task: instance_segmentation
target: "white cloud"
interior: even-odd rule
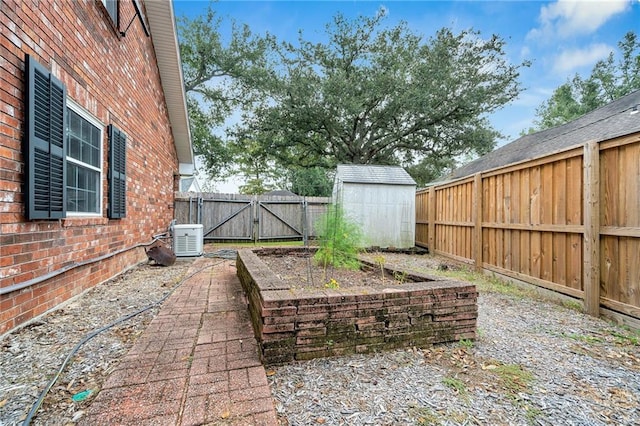
[[[558,38],[565,38],[576,35],[591,34],[599,28],[611,18],[630,9],[631,5],[631,0],[560,0],[541,7],[539,18],[540,26],[529,31],[526,39],[540,39],[548,41]]]
[[[599,43],[579,49],[564,50],[554,58],[553,72],[566,75],[572,71],[581,68],[585,66],[592,65],[599,60],[607,57],[615,48],[606,44]]]

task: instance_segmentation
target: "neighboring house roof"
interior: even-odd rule
[[[267,192],[262,195],[281,196],[293,196],[297,197],[298,195],[288,190],[274,190]]]
[[[640,112],[632,114],[633,110],[640,110],[640,89],[610,103],[566,124],[524,136],[485,155],[455,170],[448,178],[454,179],[460,178],[480,172],[539,157],[592,141],[600,142],[618,137],[640,132]]]
[[[179,192],[202,192],[199,185],[198,181],[194,175],[189,177],[181,178],[179,184]]]
[[[167,105],[169,118],[177,152],[179,163],[193,165],[194,157],[191,139],[184,84],[177,34],[177,30],[172,1],[145,1],[146,15],[150,29],[151,36],[156,54],[161,81]]]
[[[359,165],[337,165],[336,180],[349,183],[385,184],[396,185],[411,185],[415,186],[416,184],[412,177],[400,166]]]

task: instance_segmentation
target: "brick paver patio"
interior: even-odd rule
[[[107,380],[80,423],[84,425],[223,425],[277,425],[277,419],[264,368],[260,361],[244,297],[233,262],[216,259],[201,258],[194,261],[190,271],[206,268],[182,284],[167,300],[156,317]]]

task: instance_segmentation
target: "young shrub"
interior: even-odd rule
[[[362,246],[362,232],[358,224],[344,215],[344,213],[340,207],[332,205],[324,215],[322,215],[316,224],[316,228],[319,238],[319,248],[314,257],[315,261],[326,269],[329,266],[340,268],[355,269],[359,269],[360,265],[357,258],[358,253]]]

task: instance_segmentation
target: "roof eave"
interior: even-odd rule
[[[173,137],[179,163],[192,165],[194,161],[193,149],[190,131],[186,99],[177,32],[176,24],[172,1],[145,1],[146,15],[149,25],[153,45],[156,55],[160,77],[166,103]]]

